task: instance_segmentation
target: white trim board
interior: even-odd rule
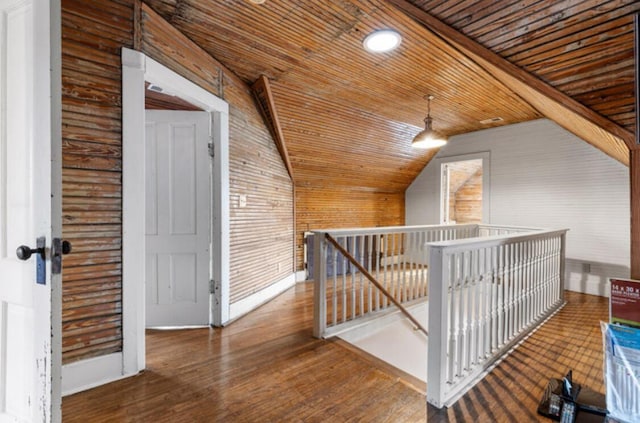
[[[464,161],[482,159],[482,223],[491,223],[491,210],[490,206],[491,194],[491,153],[487,151],[480,152],[467,154],[439,157],[433,160],[437,170],[437,185],[439,192],[440,199],[439,206],[439,221],[442,225],[444,217],[441,210],[442,195],[441,188],[442,186],[442,174],[441,169],[443,164]]]
[[[291,273],[291,274],[269,286],[245,298],[230,305],[229,312],[230,320],[234,320],[244,315],[279,295],[296,284],[296,277],[295,273]]]
[[[62,395],[66,396],[121,379],[130,375],[123,374],[122,369],[123,353],[114,353],[107,355],[88,359],[68,364],[62,366]]]
[[[229,139],[228,118],[229,104],[140,52],[122,48],[123,81],[123,304],[132,304],[123,310],[124,355],[123,361],[126,374],[138,372],[145,367],[144,348],[145,311],[144,271],[145,208],[144,199],[145,186],[144,159],[144,143],[139,142],[144,136],[144,99],[145,81],[161,86],[164,91],[177,95],[211,114],[211,134],[215,152],[212,168],[212,238],[211,277],[215,285],[215,297],[211,299],[212,309],[211,323],[220,325],[228,320],[229,298],[229,170],[228,157]]]

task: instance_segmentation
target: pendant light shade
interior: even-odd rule
[[[424,96],[428,101],[428,111],[427,116],[424,120],[425,124],[425,129],[417,134],[412,141],[412,147],[423,149],[429,149],[443,147],[447,142],[447,138],[437,131],[432,128],[432,122],[433,120],[430,115],[430,103],[434,96],[432,95]]]

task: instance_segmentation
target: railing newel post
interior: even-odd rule
[[[327,249],[327,245],[324,232],[314,232],[314,322],[314,330],[313,335],[317,338],[322,338],[326,331],[327,305],[326,275]]]
[[[449,268],[449,256],[443,256],[443,247],[433,245],[430,249],[428,271],[429,297],[434,300],[429,303],[429,321],[428,326],[429,334],[428,345],[427,386],[427,401],[438,407],[444,406],[446,390],[448,365],[447,360],[447,349],[449,333],[448,320],[448,301],[449,281],[444,279],[445,269]]]

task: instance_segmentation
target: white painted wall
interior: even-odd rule
[[[567,238],[567,289],[601,295],[607,294],[607,277],[629,277],[630,247],[630,235],[629,176],[627,167],[604,154],[547,119],[480,131],[452,137],[406,191],[406,225],[435,224],[439,222],[438,158],[482,152],[490,152],[490,218],[486,223],[555,228],[570,228]]]

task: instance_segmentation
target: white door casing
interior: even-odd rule
[[[120,374],[126,376],[131,375],[145,368],[145,291],[143,282],[145,278],[145,191],[145,149],[142,141],[145,137],[145,81],[162,87],[165,92],[180,97],[210,114],[212,142],[215,148],[215,155],[213,159],[211,198],[212,223],[211,228],[211,274],[216,289],[212,299],[212,315],[210,319],[217,326],[229,321],[230,223],[229,214],[229,106],[226,102],[140,52],[122,48],[123,96],[123,306],[123,348]],[[88,361],[82,370],[96,367]],[[115,371],[110,371],[112,380],[118,377]]]
[[[205,325],[209,324],[209,300],[210,188],[210,163],[208,151],[210,116],[208,112],[146,110],[145,146],[146,150],[145,167],[146,178],[145,195],[146,218],[145,223],[146,245],[146,327]]]
[[[436,184],[439,188],[440,193],[439,214],[440,218],[439,221],[441,224],[445,222],[445,195],[448,188],[448,182],[446,179],[443,165],[449,163],[480,159],[482,160],[482,222],[487,224],[491,223],[490,209],[491,191],[491,157],[490,152],[480,152],[454,156],[440,157],[433,159],[434,164],[438,170],[436,174],[437,178]]]
[[[51,76],[59,74],[58,47],[50,42],[57,32],[59,4],[48,0],[0,0],[0,96],[1,100],[0,133],[0,421],[29,422],[59,420],[59,403],[59,381],[52,382],[52,372],[59,376],[60,362],[52,363],[52,349],[60,348],[59,338],[52,345],[52,330],[55,335],[60,326],[51,319],[52,312],[58,315],[57,310],[52,309],[52,286],[60,283],[60,275],[51,275],[50,248],[52,236],[59,236],[59,223],[52,222],[52,201],[58,205],[61,187],[57,185],[59,172],[59,152],[51,153],[60,146],[55,127],[60,122],[51,115],[59,110],[51,104],[58,104],[59,81]],[[36,252],[24,262],[17,259],[16,248],[21,245],[35,249],[37,237],[45,237],[44,259],[39,259],[40,253]],[[60,350],[55,350],[54,358],[59,357]]]

